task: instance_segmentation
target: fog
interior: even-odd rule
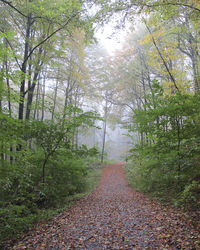
[[[131,147],[133,142],[130,139],[127,134],[127,130],[120,127],[122,126],[118,125],[116,125],[113,129],[113,125],[112,127],[108,124],[106,135],[105,152],[107,160],[108,159],[118,161],[125,160]],[[82,144],[86,144],[88,148],[95,146],[101,151],[102,147],[103,139],[103,129],[92,128],[87,131],[83,130],[79,131],[78,144],[80,147]]]

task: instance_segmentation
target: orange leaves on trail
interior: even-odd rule
[[[52,219],[49,223],[40,225],[39,227],[32,231],[22,239],[15,246],[9,249],[105,249],[200,249],[200,239],[198,230],[193,228],[189,222],[182,220],[183,214],[169,207],[163,207],[157,203],[148,199],[142,194],[134,191],[128,185],[125,179],[123,168],[123,164],[114,164],[106,167],[103,171],[99,186],[88,196],[82,199],[62,213]]]

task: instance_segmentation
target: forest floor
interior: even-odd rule
[[[149,199],[144,195],[135,191],[129,187],[124,174],[122,162],[117,164],[109,165],[103,169],[102,176],[98,187],[89,195],[74,204],[65,211],[55,217],[46,223],[41,224],[24,236],[13,246],[8,249],[69,249],[200,249],[200,232],[192,226],[191,222],[184,219],[183,213],[170,207],[165,207],[156,202]]]

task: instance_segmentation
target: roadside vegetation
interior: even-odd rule
[[[33,122],[19,123],[15,120],[9,117],[3,116],[1,120],[1,129],[1,138],[7,138],[6,133],[12,133],[12,146],[20,147],[20,150],[17,149],[10,154],[10,159],[1,160],[0,179],[1,190],[0,191],[0,202],[1,206],[0,217],[0,230],[1,240],[14,238],[20,233],[28,229],[35,223],[56,213],[61,209],[69,205],[72,201],[85,195],[93,190],[98,183],[101,172],[100,154],[96,148],[88,149],[84,144],[78,149],[74,149],[69,143],[69,137],[71,129],[69,123],[62,124],[50,122]],[[10,150],[10,145],[11,141],[6,140],[3,145],[4,153]],[[11,120],[14,124],[11,128]],[[89,118],[87,113],[87,123]],[[85,116],[81,116],[81,120]]]

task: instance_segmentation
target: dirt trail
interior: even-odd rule
[[[101,179],[98,188],[88,196],[82,199],[65,211],[51,220],[48,224],[42,225],[31,232],[19,242],[12,249],[110,249],[200,249],[198,246],[198,232],[193,229],[189,223],[181,221],[181,214],[175,214],[173,210],[163,208],[157,203],[151,201],[141,194],[132,190],[128,185],[125,179],[122,162],[117,164],[109,165],[103,170]]]

